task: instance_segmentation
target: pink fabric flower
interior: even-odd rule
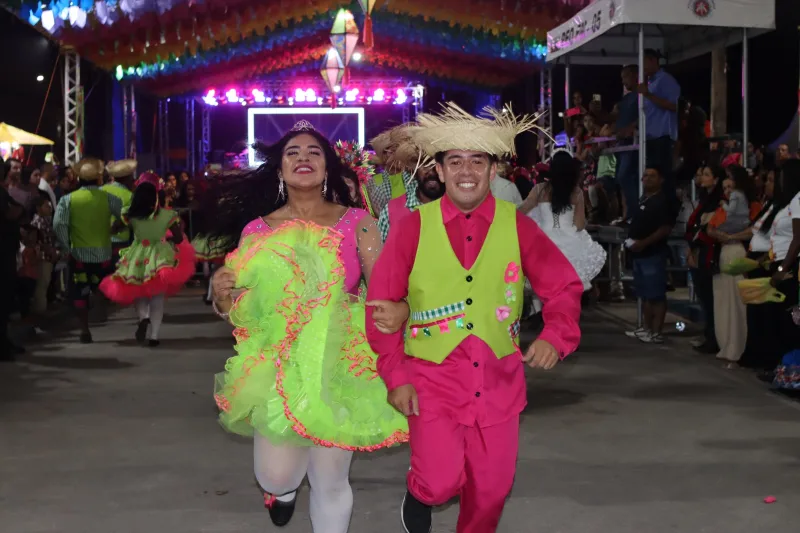
[[[510,315],[511,311],[510,307],[506,306],[501,306],[496,309],[496,315],[498,322],[502,322],[508,319]]]
[[[146,247],[149,246],[150,246],[150,241],[146,239],[142,240],[142,245]]]
[[[519,278],[519,266],[514,262],[510,262],[507,267],[505,271],[504,282],[507,283],[514,283],[518,282]]]

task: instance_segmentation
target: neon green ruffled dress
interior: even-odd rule
[[[339,231],[295,220],[267,233],[256,233],[244,237],[239,247],[227,257],[226,265],[237,273],[237,286],[246,290],[236,300],[230,313],[238,354],[227,361],[225,372],[217,375],[215,393],[222,425],[231,432],[250,436],[256,431],[276,444],[315,445],[362,451],[369,451],[408,441],[407,420],[387,403],[387,389],[375,370],[376,355],[369,348],[364,330],[365,314],[363,302],[353,300],[344,288],[345,271],[339,248],[343,236]]]

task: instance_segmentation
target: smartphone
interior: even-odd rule
[[[599,94],[594,94],[593,97],[593,101],[596,102],[600,103],[601,101],[601,95]]]

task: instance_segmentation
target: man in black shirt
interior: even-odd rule
[[[646,168],[643,178],[644,194],[640,200],[638,209],[634,214],[629,230],[629,238],[626,244],[633,255],[634,285],[638,297],[643,300],[643,327],[625,333],[630,337],[639,339],[643,342],[659,344],[663,343],[662,331],[666,313],[666,291],[667,287],[666,260],[668,249],[667,240],[674,222],[671,204],[662,191],[663,178],[657,168]]]
[[[8,319],[13,307],[14,300],[13,296],[16,292],[16,255],[20,246],[19,221],[23,214],[23,208],[11,197],[6,188],[0,186],[0,362],[13,360],[15,355],[24,351],[12,343],[8,337]]]

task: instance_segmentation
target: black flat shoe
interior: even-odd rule
[[[142,319],[138,324],[135,334],[135,338],[138,343],[143,344],[145,341],[148,327],[150,324],[150,319]]]
[[[296,494],[294,499],[289,502],[283,502],[276,499],[275,496],[265,493],[264,498],[265,506],[268,510],[271,519],[274,525],[280,527],[286,526],[290,521],[294,513],[297,499]]]
[[[86,333],[81,333],[80,338],[80,343],[83,344],[89,344],[93,343],[93,339],[91,333],[89,332],[84,332]]]
[[[148,346],[152,348],[158,347],[160,345],[160,341],[155,339],[150,339],[148,342]]]
[[[418,501],[408,490],[403,499],[401,507],[401,522],[406,533],[430,533],[432,528],[432,507]]]

